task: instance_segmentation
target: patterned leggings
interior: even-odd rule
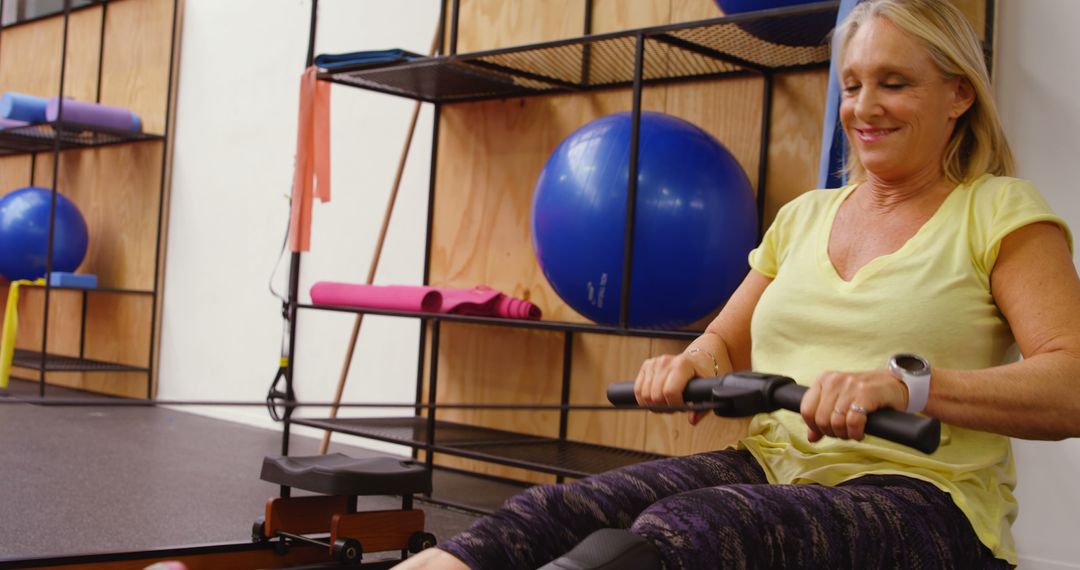
[[[735,568],[1009,568],[980,543],[966,518],[946,494],[928,483],[901,476],[867,476],[833,487],[814,485],[770,485],[753,457],[746,451],[727,450],[643,463],[567,484],[536,486],[510,499],[501,509],[439,547],[463,560],[471,569],[536,568],[565,553],[592,532],[601,528],[626,528],[656,544],[668,569]]]

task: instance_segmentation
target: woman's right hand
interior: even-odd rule
[[[702,362],[710,360],[709,355],[702,353],[689,353],[685,352],[677,355],[662,355],[647,359],[642,365],[635,380],[634,391],[637,402],[641,407],[680,407],[684,405],[683,392],[692,378],[713,376],[716,371],[712,362]],[[707,413],[703,411],[693,411],[689,413],[689,424],[696,425]]]

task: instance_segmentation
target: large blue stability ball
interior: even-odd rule
[[[754,195],[747,176],[730,152],[712,136],[689,122],[662,113],[646,112],[641,114],[638,179],[632,265],[629,325],[641,328],[676,328],[695,322],[722,305],[748,272],[747,256],[757,239],[757,217]],[[532,208],[532,242],[543,273],[561,298],[577,311],[600,324],[617,325],[620,315],[632,116],[627,112],[598,118],[573,132],[553,151],[537,182]]]
[[[835,14],[827,11],[799,16],[742,23],[740,27],[752,35],[771,43],[798,47],[815,46],[825,43],[828,34],[835,25]],[[814,3],[821,0],[714,0],[726,16],[748,12],[788,7]]]
[[[23,279],[33,279],[44,277],[47,258],[52,191],[46,188],[26,187],[14,191],[0,198],[0,274],[10,280]],[[72,272],[83,262],[88,246],[88,230],[85,220],[73,202],[61,194],[57,194],[53,250],[53,272]]]

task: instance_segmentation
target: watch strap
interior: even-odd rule
[[[908,391],[908,404],[905,411],[909,413],[919,413],[924,410],[929,398],[931,371],[930,365],[925,359],[914,354],[906,353],[894,354],[890,359],[888,367],[893,376],[905,384]],[[918,372],[914,372],[901,364],[901,360],[915,360],[921,364],[921,368]]]
[[[908,404],[906,412],[914,414],[922,412],[925,408],[929,398],[930,380],[930,375],[916,375],[905,372],[900,375],[900,380],[908,387]]]

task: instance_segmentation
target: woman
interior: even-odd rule
[[[642,405],[681,406],[683,389],[690,378],[749,368],[788,375],[810,386],[798,414],[783,411],[756,416],[738,448],[642,464],[570,484],[534,487],[433,552],[416,557],[411,563],[428,568],[534,567],[558,556],[598,527],[626,528],[655,545],[668,568],[728,567],[1006,567],[1017,562],[1009,527],[1015,516],[1014,469],[1008,437],[1059,439],[1080,435],[1080,283],[1071,262],[1069,231],[1029,183],[1011,178],[1013,162],[995,111],[978,39],[962,15],[944,0],[871,0],[858,6],[837,30],[834,42],[843,90],[841,117],[850,147],[848,170],[854,183],[841,189],[806,193],[784,207],[750,259],[752,270],[722,312],[683,354],[646,360],[635,382],[635,394]],[[943,421],[941,447],[930,456],[863,434],[867,414],[883,407],[919,412]],[[1015,344],[1025,359],[1010,363],[1009,348]]]

